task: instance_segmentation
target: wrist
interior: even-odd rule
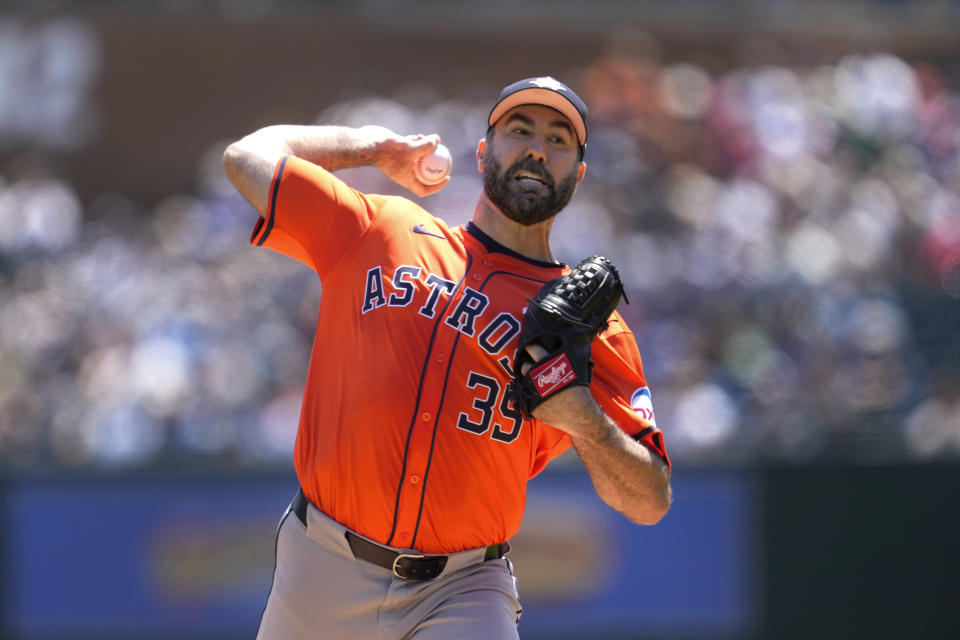
[[[395,152],[401,140],[400,136],[385,127],[374,125],[367,125],[356,130],[358,151],[363,154],[368,164],[380,169],[383,161],[391,157]]]

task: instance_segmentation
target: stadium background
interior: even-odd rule
[[[533,482],[525,526],[515,542],[526,638],[951,638],[958,633],[960,437],[960,12],[960,3],[943,1],[806,2],[783,0],[636,2],[301,2],[289,0],[6,2],[0,12],[0,633],[9,638],[251,638],[269,581],[274,523],[295,489],[289,458],[320,290],[313,276],[294,261],[246,246],[255,214],[225,182],[219,159],[226,142],[269,123],[383,124],[403,133],[439,132],[455,156],[453,183],[423,205],[452,224],[466,221],[480,186],[471,158],[489,103],[503,85],[519,77],[553,74],[574,86],[592,108],[587,179],[556,228],[557,257],[572,262],[593,251],[609,255],[624,272],[632,304],[621,309],[635,331],[675,469],[675,508],[657,528],[634,528],[597,502],[575,457],[565,456]],[[374,171],[354,170],[349,178],[365,190],[398,193]]]

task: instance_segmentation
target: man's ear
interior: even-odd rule
[[[485,138],[481,138],[478,143],[476,151],[477,168],[480,173],[484,173],[484,160],[483,160],[487,147],[487,142]]]
[[[586,164],[581,161],[578,167],[577,181],[574,190],[574,194],[578,188],[580,183],[583,179],[585,174],[586,168]]]

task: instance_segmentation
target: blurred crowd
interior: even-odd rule
[[[592,175],[606,182],[590,192],[595,203],[609,215],[616,238],[611,252],[639,291],[631,316],[655,395],[655,408],[675,452],[696,459],[884,460],[960,455],[960,97],[943,70],[880,53],[843,57],[830,64],[802,67],[756,65],[712,75],[692,63],[662,65],[654,59],[598,61],[586,74],[584,84],[592,110],[598,160]],[[619,159],[628,158],[629,174],[603,180],[623,167]]]
[[[630,305],[620,305],[640,347],[657,417],[674,460],[681,464],[843,460],[871,462],[960,457],[960,89],[947,70],[882,53],[850,55],[822,65],[747,65],[722,71],[635,52],[611,54],[561,78],[577,88],[591,109],[587,177],[555,227],[555,254],[569,264],[597,252],[613,258],[627,282]],[[197,163],[196,188],[149,208],[121,194],[106,194],[83,204],[72,186],[45,162],[22,161],[0,176],[0,460],[5,465],[146,465],[170,459],[237,465],[288,465],[321,290],[317,276],[295,261],[247,244],[257,214],[226,182],[219,160],[226,141],[217,141]],[[420,202],[452,225],[467,221],[482,186],[472,157],[490,104],[417,84],[383,96],[355,98],[325,107],[316,123],[387,126],[400,133],[439,133],[454,153],[454,179],[445,190]],[[343,178],[365,192],[402,193],[373,169],[343,171]]]

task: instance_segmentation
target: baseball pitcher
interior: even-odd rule
[[[521,608],[507,551],[524,513],[526,483],[572,445],[590,474],[596,492],[607,504],[639,524],[655,524],[671,505],[670,463],[657,427],[635,339],[615,308],[624,294],[620,276],[609,260],[593,255],[572,268],[552,258],[550,228],[584,176],[588,108],[568,86],[550,77],[524,79],[505,87],[493,106],[475,157],[484,182],[470,223],[453,229],[408,199],[357,192],[331,173],[341,169],[369,164],[420,197],[442,190],[450,177],[429,186],[418,180],[417,163],[437,149],[438,135],[399,135],[383,127],[269,126],[228,146],[223,159],[230,180],[260,214],[250,242],[298,259],[317,273],[324,287],[293,457],[301,488],[282,518],[277,534],[275,574],[257,635],[262,640],[516,638]]]

